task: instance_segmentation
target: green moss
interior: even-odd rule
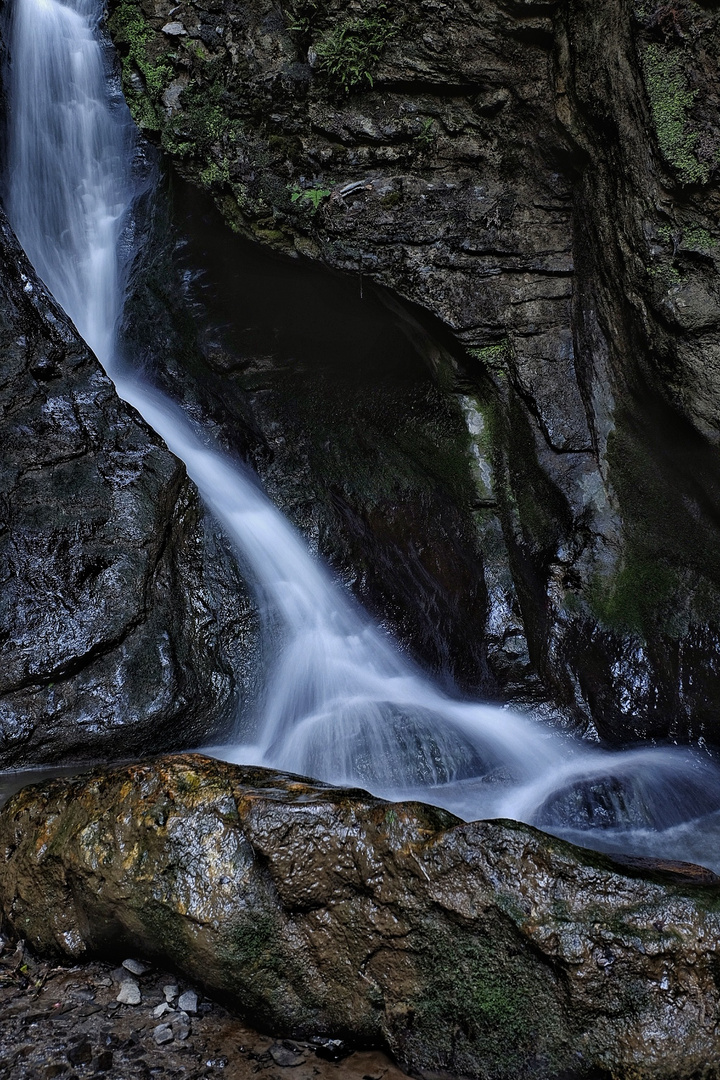
[[[216,143],[228,148],[222,164],[215,163],[214,168],[222,170],[224,179],[230,151],[242,133],[241,122],[229,120],[223,107],[223,87],[219,79],[212,80],[213,72],[209,72],[207,80],[191,84],[182,94],[182,111],[170,120],[164,128],[161,141],[164,150],[180,158],[198,157],[207,158]],[[208,183],[217,178],[217,174],[208,175]]]
[[[494,1078],[525,1076],[524,1065],[540,1054],[547,1055],[548,1062],[561,1064],[555,1056],[566,1039],[564,1021],[554,997],[551,980],[538,961],[507,935],[503,925],[469,930],[432,925],[423,939],[419,963],[423,989],[412,1002],[415,1014],[414,1029],[425,1044],[424,1055],[430,1068],[453,1069],[465,1074],[485,1075],[484,1065],[490,1066]]]
[[[380,202],[382,206],[388,209],[392,209],[400,203],[402,197],[400,191],[396,190],[393,190],[381,198]]]
[[[644,634],[649,631],[662,608],[668,604],[679,584],[678,575],[672,568],[655,559],[649,558],[631,550],[619,571],[609,580],[598,577],[594,578],[585,594],[592,611],[606,626],[622,631],[627,630]]]
[[[241,965],[241,969],[254,966],[263,961],[264,966],[278,968],[278,929],[271,915],[259,914],[235,923],[224,933],[224,943],[235,964]]]
[[[715,249],[718,245],[717,240],[712,236],[708,230],[702,227],[691,227],[683,230],[682,237],[682,246],[688,248],[703,251],[709,251]]]
[[[696,95],[696,91],[689,90],[681,64],[680,55],[655,42],[646,47],[642,59],[644,79],[660,149],[667,162],[676,169],[683,183],[705,183],[708,178],[708,167],[698,160],[695,151],[698,135],[690,129],[688,114]]]
[[[373,13],[363,17],[349,18],[320,38],[315,45],[318,61],[318,69],[325,73],[331,83],[347,92],[361,85],[373,85],[373,69],[389,43],[398,33],[398,15],[384,4],[379,4]]]
[[[172,963],[181,968],[187,964],[188,956],[192,954],[192,945],[187,934],[183,917],[171,906],[167,907],[155,900],[148,902],[147,896],[140,896],[141,901],[139,914],[141,923],[149,938],[149,943],[152,951],[169,957]]]
[[[229,182],[230,178],[228,161],[223,161],[222,163],[212,162],[204,169],[200,171],[199,177],[203,186],[210,189],[216,187],[221,186]]]
[[[435,127],[435,121],[430,117],[426,117],[423,122],[419,133],[415,136],[414,141],[417,148],[424,152],[430,149],[435,143],[437,137],[437,133]]]
[[[682,283],[682,275],[676,267],[666,261],[662,261],[645,268],[648,276],[657,281],[666,289],[669,289]]]
[[[472,348],[468,349],[469,355],[486,367],[496,373],[505,371],[510,357],[510,345],[508,340],[504,340],[500,342],[477,348]]]
[[[708,498],[702,487],[708,477],[717,476],[718,452],[666,404],[647,395],[632,411],[618,410],[615,417],[616,427],[608,441],[608,461],[612,486],[618,497],[624,525],[624,556],[614,576],[594,579],[586,595],[592,611],[605,623],[614,628],[634,631],[649,639],[659,632],[676,638],[687,633],[691,622],[717,621],[719,615],[720,571],[718,567],[716,526],[699,499]],[[708,495],[717,497],[713,486]]]
[[[134,119],[139,126],[153,130],[160,130],[161,122],[158,106],[162,95],[174,75],[173,66],[165,56],[153,57],[150,50],[155,38],[155,32],[148,22],[139,4],[131,0],[122,0],[109,19],[109,28],[123,59],[123,89]],[[133,82],[133,74],[140,74],[147,94],[142,93]]]

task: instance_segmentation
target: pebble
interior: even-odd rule
[[[155,1027],[153,1031],[153,1038],[156,1044],[161,1045],[173,1041],[174,1035],[171,1027],[167,1024],[160,1024]]]
[[[178,995],[179,989],[176,984],[169,984],[162,987],[166,1002],[172,1003]]]
[[[119,1003],[129,1005],[139,1005],[142,999],[140,989],[137,983],[133,980],[128,979],[122,983],[120,991],[116,999]]]
[[[179,1008],[183,1011],[190,1014],[196,1014],[198,1005],[198,995],[192,990],[186,990],[180,997],[178,1003]]]
[[[170,36],[186,36],[187,32],[182,23],[178,21],[172,21],[167,23],[161,28],[162,32]]]
[[[154,1008],[153,1013],[153,1017],[160,1018],[169,1012],[172,1012],[172,1009],[169,1003],[165,1001]]]
[[[137,960],[131,958],[123,961],[122,966],[125,970],[136,976],[141,976],[150,970],[148,966]]]

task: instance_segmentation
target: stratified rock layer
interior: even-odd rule
[[[124,86],[134,115],[192,181],[209,189],[232,226],[276,247],[372,278],[439,317],[455,337],[460,391],[474,444],[477,490],[474,510],[488,602],[479,604],[490,667],[507,696],[529,696],[534,678],[577,721],[591,717],[604,737],[720,737],[720,574],[716,557],[720,519],[718,197],[720,19],[715,5],[687,0],[494,0],[482,3],[411,0],[397,9],[379,0],[224,1],[112,0],[109,26],[124,59]]]
[[[3,217],[0,221],[0,438],[3,448],[0,470],[0,767],[133,754],[192,745],[217,733],[234,707],[244,659],[252,643],[253,611],[223,540],[205,514],[182,466],[130,407],[121,402],[99,364],[32,271]]]
[[[74,958],[130,952],[160,959],[232,1001],[263,1028],[297,1037],[322,1034],[387,1045],[406,1069],[487,1078],[557,1077],[672,1078],[719,1076],[717,942],[720,931],[720,888],[713,874],[684,865],[635,871],[509,821],[462,824],[445,812],[415,803],[389,804],[356,790],[336,789],[266,770],[241,768],[189,754],[24,789],[0,812],[0,901],[6,922],[43,954]]]

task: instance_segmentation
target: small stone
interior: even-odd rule
[[[95,1072],[98,1073],[106,1072],[113,1068],[113,1052],[110,1050],[106,1050],[99,1054],[95,1062]]]
[[[162,102],[166,109],[171,113],[177,110],[180,106],[180,98],[185,88],[186,84],[178,80],[172,83],[164,92],[162,96]]]
[[[188,1038],[191,1030],[191,1023],[188,1014],[184,1012],[180,1012],[175,1016],[171,1022],[171,1026],[175,1037],[178,1041],[183,1041]]]
[[[178,1003],[178,1007],[183,1011],[190,1014],[196,1014],[198,1005],[198,995],[192,990],[186,990],[180,997]]]
[[[179,989],[176,984],[168,984],[163,987],[163,992],[166,1002],[172,1003],[178,995]]]
[[[88,1041],[83,1041],[78,1044],[68,1049],[67,1054],[68,1061],[73,1065],[88,1064],[92,1059],[92,1049]]]
[[[141,962],[131,958],[123,961],[122,966],[125,970],[136,976],[141,976],[149,970],[149,967]]]
[[[305,1055],[301,1052],[286,1045],[281,1043],[275,1043],[269,1047],[269,1052],[275,1064],[281,1067],[296,1067],[303,1063],[305,1059]]]
[[[331,1061],[338,1061],[349,1055],[351,1051],[349,1046],[341,1040],[336,1039],[313,1038],[312,1042],[315,1048],[315,1052],[317,1056],[323,1059]]]
[[[169,1024],[160,1024],[155,1027],[153,1031],[153,1038],[157,1045],[162,1045],[171,1042],[174,1037],[172,1029]]]
[[[133,980],[128,979],[122,983],[120,991],[116,999],[119,1003],[127,1005],[139,1005],[142,999],[140,989],[137,983]]]
[[[162,28],[162,32],[170,36],[186,36],[187,32],[182,23],[178,21],[172,21],[165,24]]]
[[[160,1018],[167,1013],[172,1011],[171,1005],[166,1001],[154,1008],[153,1013],[153,1017]]]

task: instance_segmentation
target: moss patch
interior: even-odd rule
[[[421,945],[419,968],[424,988],[412,1002],[415,1015],[413,1031],[427,1043],[428,1067],[457,1071],[464,1075],[485,1075],[485,1068],[490,1067],[495,1078],[524,1076],[526,1065],[540,1054],[562,1068],[563,1047],[567,1038],[564,1020],[553,997],[549,973],[515,941],[510,941],[504,928],[495,926],[484,935],[479,927],[470,932],[460,927],[449,928],[434,926],[428,928]]]
[[[676,637],[686,633],[690,622],[717,621],[720,610],[720,575],[717,562],[714,519],[720,500],[720,486],[716,483],[718,450],[707,445],[687,423],[661,402],[653,402],[648,394],[640,414],[617,413],[616,427],[607,444],[613,486],[620,500],[626,543],[624,560],[613,580],[595,580],[586,594],[594,613],[610,628],[635,631],[648,638],[658,631]]]
[[[380,4],[372,13],[365,16],[347,19],[320,38],[315,45],[318,61],[318,69],[326,75],[331,83],[347,92],[362,85],[373,87],[373,70],[389,43],[398,33],[397,13],[391,10],[384,4]]]
[[[591,582],[586,595],[594,614],[608,627],[622,631],[647,632],[655,622],[663,608],[668,604],[680,582],[678,575],[671,567],[638,551],[631,550],[617,574],[609,581],[597,577]]]
[[[689,90],[679,55],[659,44],[653,43],[646,47],[642,56],[642,68],[654,124],[661,151],[666,161],[676,169],[683,183],[705,183],[708,178],[708,167],[699,161],[695,152],[699,134],[691,130],[688,115],[697,91]]]
[[[122,0],[109,18],[109,29],[123,59],[123,91],[134,118],[140,127],[158,131],[161,125],[161,114],[158,108],[162,95],[174,75],[173,66],[164,55],[153,55],[152,45],[155,39],[155,32],[148,22],[140,6],[132,0]],[[142,82],[145,92],[136,84],[138,74]]]

